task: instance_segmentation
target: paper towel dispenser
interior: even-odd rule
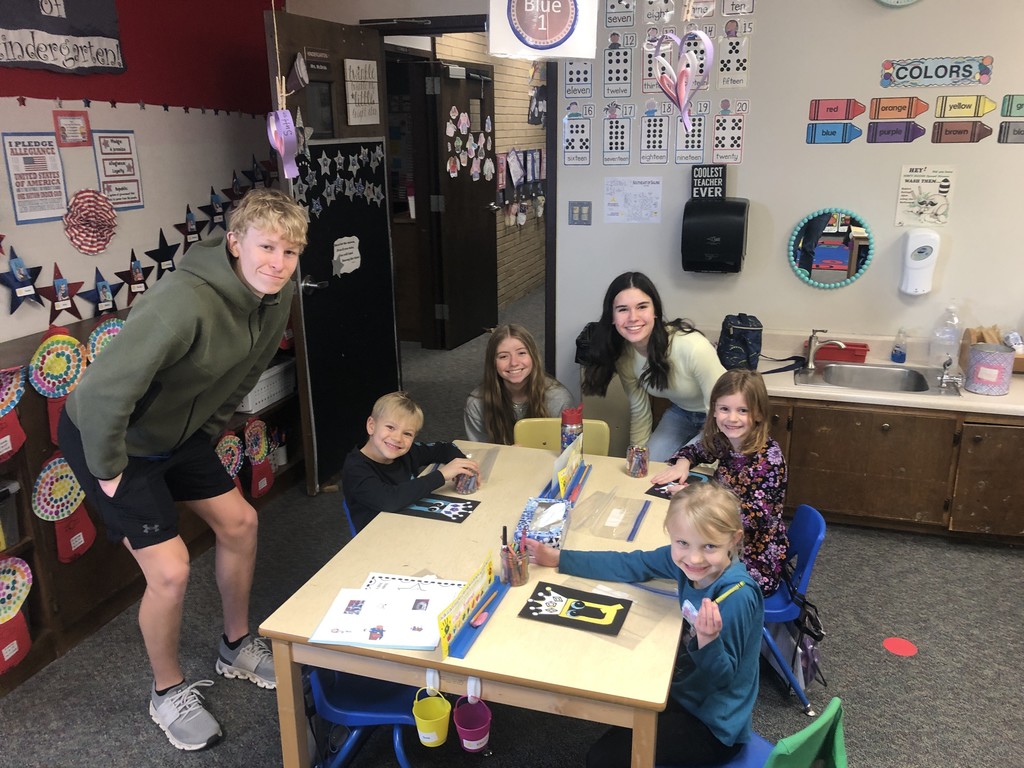
[[[685,271],[731,273],[740,271],[745,253],[749,200],[742,198],[727,198],[720,200],[689,199],[684,208],[681,232],[681,248],[682,266]]]

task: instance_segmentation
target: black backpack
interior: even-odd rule
[[[727,315],[723,321],[717,348],[719,360],[727,370],[744,368],[751,370],[757,370],[762,346],[762,325],[756,316],[743,313]]]

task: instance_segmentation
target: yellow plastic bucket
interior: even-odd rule
[[[420,698],[420,694],[428,690],[421,687],[416,694],[412,710],[415,720],[420,741],[426,747],[438,747],[444,744],[447,738],[451,708],[451,703],[442,695],[429,695],[424,698]]]

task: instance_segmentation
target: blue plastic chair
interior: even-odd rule
[[[806,594],[814,563],[825,536],[826,527],[824,517],[814,508],[803,503],[796,509],[794,517],[787,530],[789,541],[787,560],[793,568],[792,586],[802,594]],[[797,620],[800,615],[800,606],[793,598],[789,585],[784,579],[777,591],[765,600],[765,624]],[[805,692],[792,671],[792,659],[785,659],[768,629],[763,627],[763,638],[791,687],[802,702],[805,714],[811,716],[815,715]]]
[[[416,726],[412,710],[417,689],[413,687],[340,672],[310,667],[309,672],[310,685],[317,714],[326,722],[343,726],[349,729],[349,735],[337,753],[322,764],[322,768],[340,768],[353,759],[377,726],[390,725],[393,730],[392,736],[396,758],[401,768],[410,768],[402,741],[402,725]]]
[[[342,499],[344,512],[350,529],[351,537],[354,538],[358,534],[358,530],[354,522],[349,508],[343,495]]]
[[[820,716],[800,731],[781,740],[774,746],[757,734],[753,734],[753,740],[745,745],[734,758],[718,768],[810,768],[815,765],[824,768],[847,768],[847,761],[843,725],[843,710],[840,698],[834,697]],[[658,768],[673,768],[670,766],[658,766]]]

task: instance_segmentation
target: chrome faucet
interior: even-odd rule
[[[842,349],[846,348],[845,342],[837,340],[829,340],[819,341],[817,337],[817,333],[827,333],[828,329],[813,329],[807,343],[807,357],[804,369],[808,371],[815,371],[815,356],[820,347],[832,345]]]
[[[953,364],[953,358],[947,353],[946,358],[942,365],[942,372],[939,378],[939,388],[945,389],[948,385],[952,384],[957,388],[963,386],[964,380],[963,376],[959,374],[949,374],[949,370]]]

